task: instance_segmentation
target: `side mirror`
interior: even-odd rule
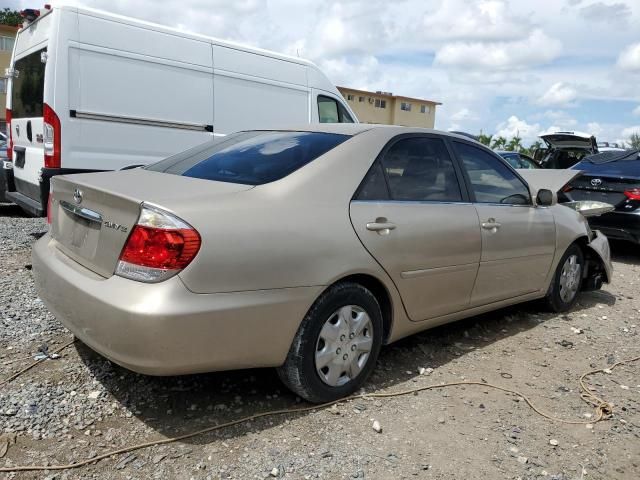
[[[540,189],[537,194],[536,201],[537,206],[549,206],[553,205],[553,196],[554,196],[552,191],[547,189]]]

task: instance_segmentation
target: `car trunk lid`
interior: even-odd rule
[[[153,204],[179,215],[181,207],[188,203],[209,201],[252,188],[248,185],[209,181],[138,169],[126,171],[62,176],[52,178],[51,226],[50,233],[61,251],[83,266],[104,277],[113,275],[120,255],[130,233],[138,219],[142,202]]]
[[[586,133],[568,131],[564,132],[556,132],[540,135],[541,138],[549,148],[578,149],[585,149],[593,152],[597,152],[597,143],[595,137]]]

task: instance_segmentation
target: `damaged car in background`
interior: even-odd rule
[[[588,202],[601,202],[612,205],[611,211],[588,218],[591,226],[601,231],[609,238],[629,241],[640,245],[640,159],[638,150],[610,150],[602,153],[586,157],[571,169],[581,171],[581,175],[572,180],[562,192],[560,201],[567,202],[580,202],[584,204]]]
[[[534,152],[534,161],[543,168],[554,169],[566,169],[571,167],[583,159],[584,157],[598,153],[598,146],[595,137],[591,134],[573,131],[559,131],[544,134],[540,136],[546,147],[538,149]]]
[[[358,391],[374,368],[382,345],[435,326],[521,302],[539,299],[554,312],[566,311],[574,305],[581,290],[596,289],[613,278],[608,241],[576,211],[558,204],[553,184],[534,169],[519,174],[497,154],[467,137],[431,130],[383,126],[335,124],[274,131],[246,131],[224,137],[140,169],[53,177],[50,199],[49,232],[33,246],[33,271],[38,294],[58,319],[91,348],[124,367],[146,374],[169,375],[255,367],[276,367],[281,380],[298,395],[312,402],[328,402]]]

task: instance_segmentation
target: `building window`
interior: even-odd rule
[[[430,107],[426,105],[421,105],[421,109],[420,112],[425,114],[429,114],[430,112]]]
[[[385,109],[386,107],[386,100],[376,99],[375,100],[375,107]]]
[[[358,101],[361,103],[365,101],[365,97],[363,96],[359,96]]]
[[[401,105],[401,110],[406,111],[411,111],[411,103],[402,102]]]
[[[0,51],[12,51],[13,49],[14,44],[15,40],[13,37],[0,36]]]
[[[0,94],[6,94],[7,92],[7,80],[4,78],[0,78]]]
[[[347,100],[349,101],[353,101],[354,99],[354,95],[350,94],[347,95]]]

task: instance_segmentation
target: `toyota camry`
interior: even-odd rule
[[[557,203],[556,189],[548,189],[525,171],[516,171],[496,154],[468,137],[430,130],[368,125],[307,125],[302,129],[238,132],[140,169],[53,177],[49,205],[49,231],[33,248],[33,267],[38,293],[58,319],[89,347],[122,366],[146,374],[169,375],[254,367],[276,367],[284,384],[304,398],[318,403],[346,396],[360,387],[374,368],[381,347],[413,333],[520,302],[541,299],[555,312],[570,309],[583,289],[596,289],[612,278],[607,238],[589,228],[583,214]]]

